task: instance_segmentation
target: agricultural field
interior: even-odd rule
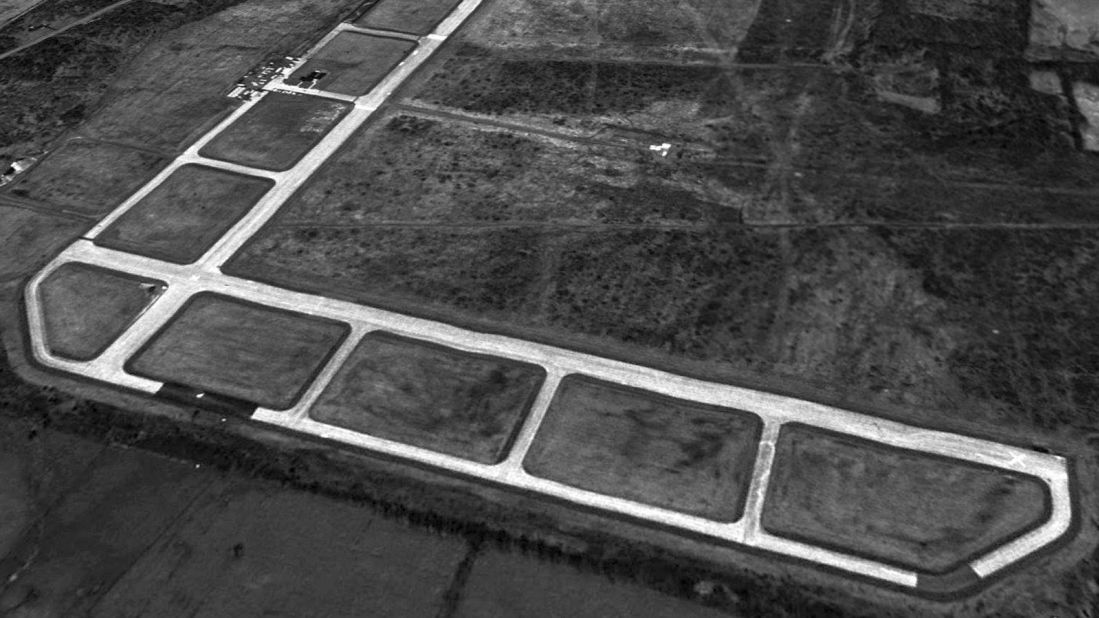
[[[573,374],[563,379],[523,463],[528,473],[580,488],[721,521],[733,522],[741,516],[762,425],[757,416],[739,411],[678,400]]]
[[[545,373],[540,367],[474,354],[375,331],[364,337],[308,413],[314,420],[371,435],[489,464],[502,461],[537,394]]]
[[[90,215],[103,215],[110,211],[157,173],[168,162],[165,158],[149,152],[116,145],[86,140],[72,140],[53,152],[12,189],[12,194]]]
[[[159,294],[162,284],[127,274],[87,265],[69,263],[61,266],[45,279],[40,288],[42,299],[47,346],[52,353],[74,360],[89,360],[96,357],[123,332],[126,328]]]
[[[354,22],[357,26],[410,33],[422,36],[430,33],[440,21],[458,5],[461,0],[433,0],[429,2],[422,2],[418,0],[381,0],[364,15]]]
[[[769,532],[932,573],[946,572],[1040,523],[1048,517],[1049,499],[1042,481],[992,468],[903,450],[801,425],[784,426],[776,446],[776,458],[761,523]]]
[[[415,43],[404,39],[380,37],[350,32],[342,32],[307,60],[305,64],[286,80],[290,85],[306,85],[320,90],[355,96],[365,95],[415,47]],[[323,72],[324,76],[314,80],[309,78],[316,72]]]
[[[198,165],[189,164],[181,167],[117,219],[95,239],[95,244],[181,264],[194,262],[258,202],[274,184],[270,179],[249,176]]]
[[[350,330],[345,324],[256,305],[213,294],[200,294],[193,297],[168,324],[128,361],[127,368],[135,374],[171,383],[180,383],[197,389],[248,401],[267,408],[282,409],[290,408],[320,368]]]
[[[289,169],[317,144],[350,108],[347,104],[337,101],[272,92],[268,94],[227,129],[221,132],[200,151],[201,156],[269,170],[281,171]]]

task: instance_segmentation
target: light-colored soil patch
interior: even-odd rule
[[[1047,518],[1048,499],[1045,487],[1039,480],[1018,474],[899,449],[798,425],[788,425],[782,429],[777,445],[776,458],[763,513],[763,527],[775,534],[796,538],[928,572],[946,571],[958,562],[974,558]]]
[[[490,464],[501,461],[540,387],[545,371],[536,366],[476,355],[382,333],[371,333],[364,338],[310,411],[310,416],[316,420],[360,432]]]
[[[122,273],[76,263],[69,263],[58,268],[43,281],[40,290],[44,316],[47,345],[52,353],[71,359],[89,360],[97,356],[124,331],[129,324],[151,303],[159,292],[161,283]]]
[[[273,181],[196,165],[184,165],[118,219],[94,240],[99,245],[178,263],[189,263],[198,259],[256,203],[273,185]]]
[[[128,363],[128,369],[137,374],[249,401],[269,408],[282,409],[290,407],[347,333],[348,327],[342,323],[250,304],[214,294],[198,294]]]
[[[342,32],[322,48],[286,81],[294,85],[307,85],[322,90],[356,96],[366,94],[415,47],[415,43],[401,39],[372,36],[349,32]],[[302,78],[311,75],[316,71],[324,72],[325,76],[315,81],[302,83]]]
[[[758,418],[748,413],[668,398],[576,375],[563,379],[523,465],[532,474],[581,488],[717,520],[734,521],[740,517],[756,452],[761,425]]]
[[[269,93],[251,109],[213,139],[200,153],[204,156],[259,168],[280,171],[289,169],[324,137],[349,109],[349,105],[338,101],[276,93]]]

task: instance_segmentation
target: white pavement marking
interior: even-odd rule
[[[478,6],[482,0],[465,0],[367,95],[352,99],[356,106],[289,171],[269,172],[209,159],[197,154],[207,143],[259,101],[262,96],[247,101],[124,202],[86,235],[93,239],[182,165],[194,163],[272,179],[276,185],[194,265],[178,265],[101,247],[86,239],[75,241],[28,283],[26,301],[31,345],[36,361],[48,366],[152,394],[163,384],[126,373],[124,365],[192,296],[201,292],[211,292],[347,323],[352,330],[293,408],[283,412],[259,408],[253,419],[576,503],[819,563],[907,587],[918,586],[918,573],[767,533],[760,523],[780,428],[786,422],[798,422],[891,445],[1037,476],[1051,489],[1051,517],[1038,528],[971,562],[970,566],[984,578],[1058,539],[1072,523],[1070,484],[1066,459],[991,441],[909,426],[893,421],[771,393],[700,380],[529,341],[471,331],[459,327],[320,296],[297,292],[222,274],[220,268],[346,140],[365,123],[393,91],[403,83]],[[573,372],[686,400],[738,409],[759,415],[764,425],[740,521],[722,522],[584,490],[530,475],[522,465],[561,379]],[[308,417],[309,410],[366,332],[379,329],[462,350],[541,365],[547,376],[506,458],[498,464],[488,465],[320,423]],[[163,281],[168,287],[99,358],[88,362],[74,362],[54,356],[46,343],[40,284],[59,266],[72,262],[91,264]],[[340,24],[283,74],[290,74],[342,31],[363,31],[348,24]],[[279,84],[269,85],[268,89],[334,96]]]

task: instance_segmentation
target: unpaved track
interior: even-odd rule
[[[900,447],[989,465],[1036,476],[1048,485],[1053,508],[1049,520],[1034,530],[969,563],[966,570],[980,578],[996,572],[1055,541],[1070,528],[1072,517],[1068,468],[1065,458],[975,438],[930,430],[776,394],[695,379],[539,343],[467,330],[451,325],[224,275],[220,267],[275,214],[287,199],[385,102],[389,95],[446,40],[483,0],[465,0],[434,32],[420,39],[418,47],[368,94],[354,100],[355,108],[291,170],[273,173],[198,156],[203,146],[259,100],[249,101],[192,146],[80,240],[69,247],[29,282],[26,297],[31,343],[36,360],[47,366],[148,393],[156,393],[163,384],[125,372],[124,363],[194,295],[203,292],[214,292],[288,310],[340,320],[351,325],[352,331],[293,408],[285,411],[258,409],[253,419],[423,463],[478,478],[728,541],[776,552],[910,588],[921,588],[920,573],[769,534],[759,525],[778,434],[782,424],[795,421]],[[561,379],[574,372],[687,400],[741,409],[759,415],[765,424],[742,519],[734,523],[724,523],[579,489],[529,475],[521,465]],[[485,465],[319,423],[308,417],[308,410],[365,333],[379,329],[472,352],[539,364],[547,370],[547,378],[507,458],[497,465]],[[195,264],[178,265],[97,246],[91,240],[182,165],[196,163],[272,179],[276,185]],[[68,262],[89,263],[167,282],[165,291],[100,357],[90,362],[73,362],[51,356],[46,345],[39,285],[53,270]],[[342,30],[360,30],[343,23],[314,47],[314,52]],[[272,90],[288,89],[273,82]]]

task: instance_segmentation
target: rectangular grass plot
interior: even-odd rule
[[[268,94],[224,131],[220,133],[200,151],[203,156],[269,170],[280,171],[289,169],[322,139],[351,107],[346,103],[322,98],[273,92]]]
[[[272,409],[285,409],[291,407],[350,330],[347,325],[336,321],[262,306],[211,293],[201,293],[193,297],[168,324],[127,363],[127,370],[134,374],[169,383],[181,384],[198,390],[239,399]]]
[[[239,174],[205,166],[183,165],[120,217],[94,240],[99,245],[180,264],[193,263],[258,202],[273,184],[272,180]]]
[[[525,460],[524,468],[533,475],[584,489],[720,521],[734,521],[740,518],[758,445],[761,421],[750,413],[661,396],[657,394],[572,374],[563,379]]]
[[[375,331],[364,337],[310,411],[313,420],[359,432],[489,464],[502,461],[546,374],[541,367],[499,358],[478,355]]]
[[[777,442],[775,458],[762,517],[763,528],[772,533],[930,573],[946,573],[1045,520],[1049,503],[1046,486],[1038,479],[1010,471],[904,449],[799,424],[784,425]]]
[[[341,32],[320,50],[286,80],[288,84],[353,96],[360,96],[366,94],[417,46],[414,42],[402,39],[373,36],[351,32]]]
[[[381,0],[354,24],[364,27],[405,32],[420,35],[428,34],[450,13],[461,0]]]

